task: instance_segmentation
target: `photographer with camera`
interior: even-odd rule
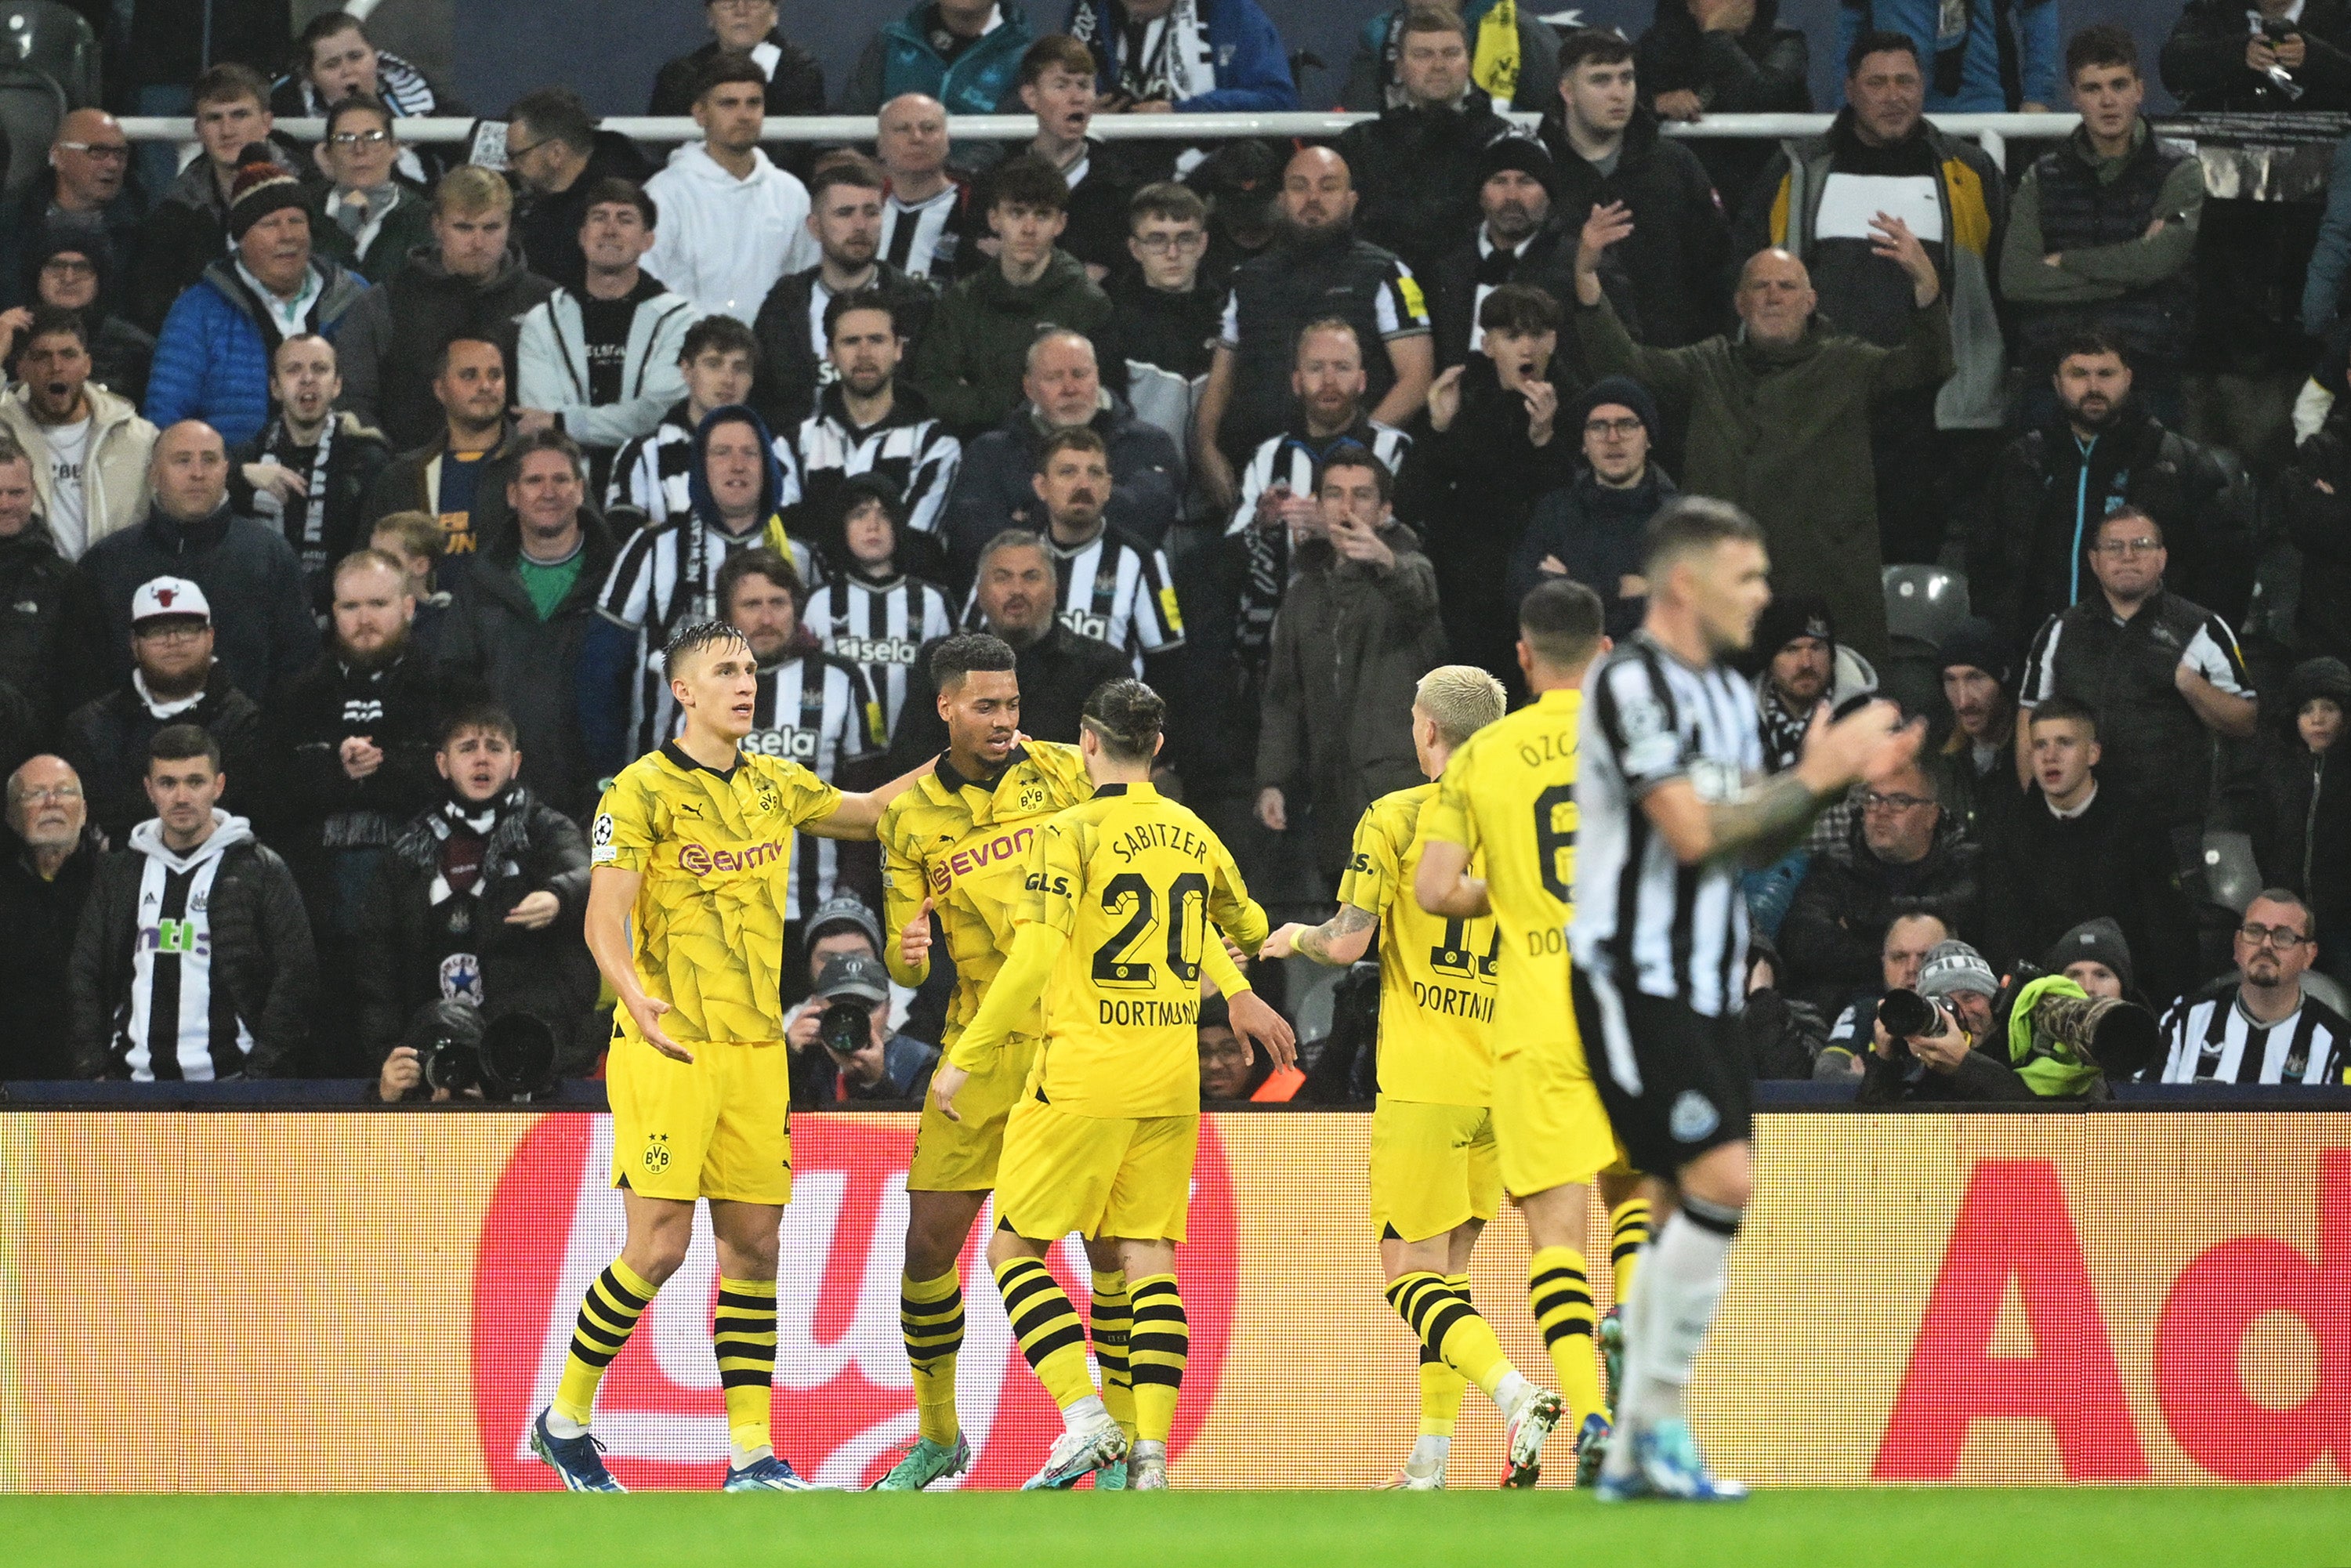
[[[437,1081],[432,1071],[434,1045],[463,1029],[443,1005],[455,1001],[475,1014],[471,1047],[483,1048],[483,1029],[515,1012],[538,1019],[554,1041],[546,1088],[559,1076],[585,1073],[601,1042],[587,1022],[596,997],[595,973],[580,938],[589,878],[589,849],[577,826],[516,781],[524,759],[507,711],[485,700],[457,705],[443,721],[434,761],[445,790],[444,800],[410,820],[389,848],[361,914],[357,971],[360,1036],[371,1059],[381,1058],[376,1095],[383,1102],[446,1098],[453,1082]],[[503,1099],[543,1085],[507,1082]]]
[[[2092,997],[2075,980],[2022,967],[2005,988],[1972,946],[1949,940],[1931,951],[1916,990],[1893,989],[1881,1000],[1874,1029],[1874,1043],[1858,1099],[1863,1104],[1953,1101],[2022,1103],[2043,1100],[2090,1100],[2110,1098],[2106,1067],[2126,1079],[2152,1059],[2157,1044],[2155,1019],[2147,1009],[2116,997]]]
[[[890,978],[880,959],[852,954],[829,959],[820,973],[814,993],[791,1019],[787,1036],[794,1044],[792,1107],[799,1110],[874,1103],[920,1104],[940,1055],[936,1047],[890,1030]],[[810,1030],[821,1051],[799,1049],[801,1036]]]

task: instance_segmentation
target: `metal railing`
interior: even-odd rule
[[[1249,136],[1332,137],[1375,115],[1341,112],[1104,115],[1093,120],[1092,133],[1105,140],[1203,141]],[[1932,122],[1946,132],[1977,141],[1996,163],[2005,167],[2006,141],[2011,138],[2055,140],[2068,134],[2080,122],[2074,113],[1938,115]],[[1748,114],[1714,116],[1696,122],[1667,121],[1664,133],[1676,138],[1775,139],[1816,135],[1828,130],[1834,117],[1827,114]],[[768,118],[763,138],[777,142],[847,142],[872,140],[874,120],[862,115]],[[690,118],[615,116],[600,120],[601,127],[653,145],[695,141],[701,134]],[[949,131],[957,140],[1021,141],[1037,134],[1037,120],[1027,114],[951,118]],[[466,141],[477,122],[471,118],[434,117],[402,120],[398,135],[413,143],[450,143]],[[188,141],[193,135],[192,122],[185,118],[131,117],[120,122],[133,141]],[[324,133],[321,120],[281,119],[277,128],[297,139],[314,140]],[[1531,129],[1539,118],[1529,112],[1508,117]]]

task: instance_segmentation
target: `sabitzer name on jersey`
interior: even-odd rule
[[[821,738],[819,732],[796,727],[750,731],[739,744],[745,753],[791,760],[811,766],[818,756]]]
[[[841,658],[859,664],[910,666],[915,663],[922,644],[919,640],[904,637],[836,635],[830,643],[828,651]]]
[[[1145,850],[1156,847],[1173,850],[1204,862],[1208,859],[1208,843],[1198,835],[1176,824],[1159,822],[1141,822],[1129,827],[1111,848],[1113,854],[1122,862],[1130,862]]]
[[[1123,999],[1098,998],[1098,1021],[1104,1025],[1148,1028],[1196,1026],[1199,1002],[1196,997],[1171,1000],[1153,998]]]

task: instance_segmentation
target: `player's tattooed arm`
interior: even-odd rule
[[[1708,800],[1689,778],[1675,779],[1658,786],[1641,798],[1641,808],[1682,864],[1688,865],[1735,855],[1756,866],[1771,865],[1802,840],[1826,801],[1792,770],[1769,777],[1725,799]]]
[[[1280,958],[1295,952],[1326,967],[1346,967],[1362,957],[1369,946],[1377,925],[1376,915],[1353,904],[1343,904],[1331,920],[1314,927],[1293,922],[1278,929],[1269,936],[1259,956]]]

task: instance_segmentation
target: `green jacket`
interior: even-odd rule
[[[2010,1063],[2036,1096],[2043,1098],[2081,1098],[2090,1093],[2099,1079],[2101,1068],[2071,1046],[2034,1025],[2033,1009],[2043,997],[2053,993],[2079,999],[2088,995],[2078,983],[2064,976],[2047,976],[2028,983],[2016,997],[2007,1026]]]
[[[993,263],[952,287],[933,311],[907,378],[925,396],[934,413],[967,440],[1000,423],[1021,400],[1027,351],[1040,329],[1050,325],[1094,336],[1113,312],[1110,298],[1088,277],[1082,263],[1057,248],[1036,283],[1016,287]]]
[[[1689,412],[1682,490],[1730,501],[1754,517],[1766,531],[1776,593],[1823,595],[1835,616],[1839,639],[1881,667],[1888,656],[1871,441],[1870,404],[1884,392],[1939,386],[1953,371],[1949,310],[1940,298],[1915,314],[1908,340],[1891,350],[1834,332],[1817,315],[1797,343],[1776,350],[1720,335],[1684,348],[1660,349],[1633,342],[1607,300],[1573,313],[1588,364],[1594,374],[1628,373]]]

